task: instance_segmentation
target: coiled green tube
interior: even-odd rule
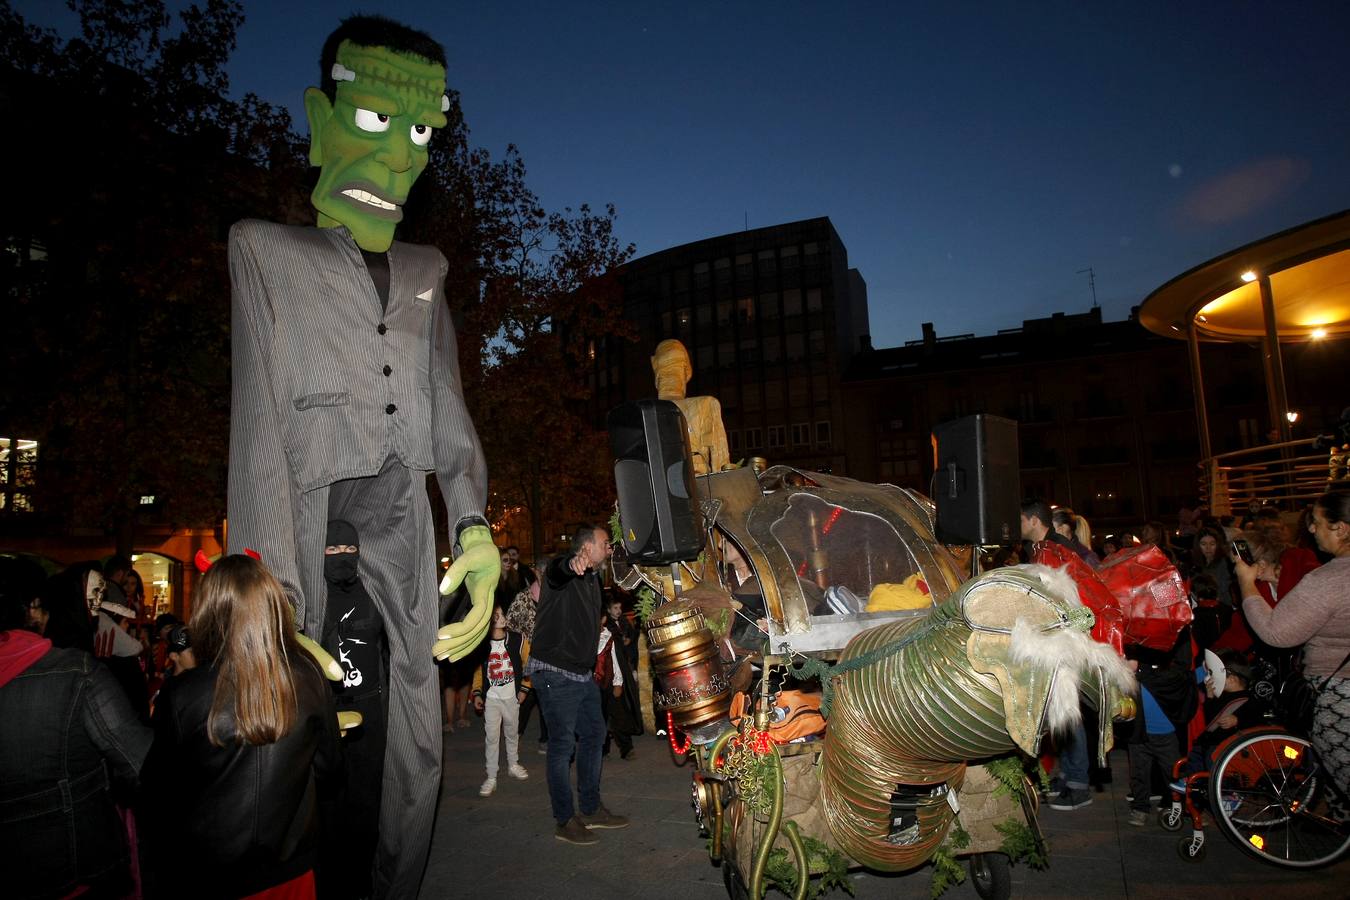
[[[805,900],[807,895],[810,882],[810,864],[807,852],[798,827],[796,821],[790,820],[783,824],[782,831],[791,847],[794,855],[798,874],[797,884],[793,900]]]
[[[1018,747],[1032,753],[1043,727],[1047,705],[1062,665],[1072,666],[1090,702],[1115,710],[1090,654],[1074,653],[1030,663],[1012,661],[1011,634],[1019,621],[1041,634],[1075,632],[1086,643],[1092,620],[1075,615],[1083,608],[1049,595],[1040,581],[1025,572],[1001,570],[973,580],[926,617],[895,622],[860,633],[843,652],[821,765],[822,808],[832,837],[853,860],[881,871],[903,871],[923,864],[942,841],[956,813],[951,795],[963,785],[967,761],[1004,755]],[[894,835],[892,798],[898,791],[914,803],[918,829]]]
[[[771,746],[767,758],[771,766],[770,791],[770,810],[766,829],[757,844],[750,877],[749,892],[752,900],[759,900],[763,895],[763,881],[764,871],[778,834],[782,820],[784,798],[782,761],[775,746]]]

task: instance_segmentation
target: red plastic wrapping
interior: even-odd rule
[[[1097,574],[1115,596],[1125,619],[1126,642],[1162,651],[1172,650],[1180,631],[1193,620],[1186,589],[1180,574],[1159,549],[1151,544],[1118,551],[1106,559]]]
[[[1069,547],[1046,541],[1035,545],[1032,562],[1056,569],[1064,569],[1077,585],[1081,602],[1093,612],[1096,620],[1091,634],[1096,641],[1112,646],[1118,653],[1123,653],[1127,634],[1122,613],[1116,597],[1091,568]]]

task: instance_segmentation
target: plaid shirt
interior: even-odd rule
[[[568,680],[584,683],[592,680],[592,673],[575,673],[549,664],[531,656],[525,667],[525,674],[532,675],[541,671],[545,671],[557,673]]]

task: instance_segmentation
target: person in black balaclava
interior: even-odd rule
[[[377,844],[386,737],[387,659],[384,624],[359,575],[359,537],[354,526],[343,519],[328,521],[323,571],[328,590],[323,647],[338,660],[345,674],[340,686],[334,684],[336,709],[360,711],[363,724],[346,733],[343,742],[347,790],[339,803],[324,816],[327,834],[323,843],[323,863],[319,866],[320,897],[365,897],[371,894],[372,865]]]

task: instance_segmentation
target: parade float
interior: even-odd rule
[[[771,886],[798,899],[842,883],[851,868],[899,874],[933,863],[934,890],[964,878],[963,859],[981,897],[1008,897],[1011,859],[1044,864],[1044,846],[1036,821],[1037,792],[1028,775],[1046,737],[1078,725],[1083,703],[1098,710],[1100,756],[1111,748],[1113,720],[1133,717],[1133,678],[1116,649],[1093,639],[1094,616],[1067,575],[1045,566],[1007,567],[969,578],[971,548],[949,548],[935,539],[935,506],[917,492],[784,466],[746,465],[694,476],[692,463],[651,458],[652,488],[685,499],[700,535],[676,561],[656,551],[631,523],[654,520],[624,458],[620,409],[610,416],[620,500],[614,529],[630,559],[615,564],[620,586],[639,595],[659,715],[668,723],[676,757],[692,761],[693,810],[732,897],[762,897]]]

